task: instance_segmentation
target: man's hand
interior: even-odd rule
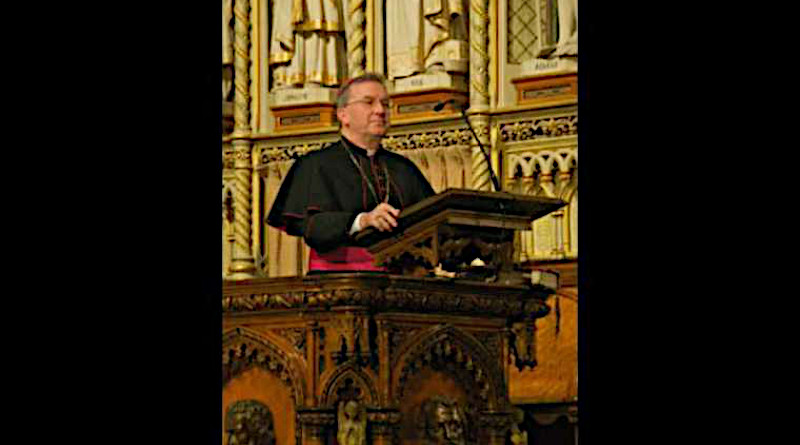
[[[390,231],[395,227],[397,227],[397,223],[396,219],[400,212],[399,210],[386,203],[381,203],[371,211],[361,215],[360,224],[362,230],[368,227],[374,227],[380,231]]]

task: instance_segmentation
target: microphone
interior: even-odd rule
[[[447,100],[438,102],[433,108],[434,111],[439,112],[448,104],[452,104],[459,108],[463,117],[474,137],[480,149],[484,156],[495,191],[501,191],[500,183],[492,167],[490,158],[477,135],[467,116],[465,110],[469,107],[467,103],[452,98]]]

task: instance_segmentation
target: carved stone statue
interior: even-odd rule
[[[463,411],[456,401],[446,396],[435,396],[423,402],[422,409],[422,420],[426,441],[425,443],[430,444],[464,445],[466,442],[466,433],[467,425],[465,416]]]
[[[558,0],[559,36],[555,51],[551,55],[556,57],[563,56],[575,56],[578,52],[577,44],[578,40],[577,13],[577,0]]]
[[[275,438],[272,414],[266,406],[254,400],[239,401],[230,407],[226,416],[226,430],[228,434],[228,440],[227,445],[275,445]]]
[[[272,10],[273,18],[269,51],[269,64],[272,69],[273,89],[312,86],[334,87],[340,84],[346,73],[346,56],[344,36],[343,0],[274,0]]]
[[[401,78],[423,73],[449,72],[454,73],[466,73],[468,66],[468,10],[465,0],[386,0],[386,17],[399,18],[386,21],[387,70],[389,79]]]
[[[337,440],[339,445],[366,445],[366,434],[367,418],[365,406],[354,400],[345,401],[339,402],[338,415]]]

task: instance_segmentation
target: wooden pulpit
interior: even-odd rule
[[[402,210],[397,228],[388,234],[366,229],[356,240],[372,252],[377,263],[387,266],[390,273],[334,273],[294,277],[262,278],[224,282],[222,299],[223,323],[222,353],[224,445],[236,443],[419,445],[431,443],[453,443],[505,445],[519,434],[517,409],[511,402],[508,389],[509,367],[536,367],[535,320],[550,312],[545,299],[555,291],[556,283],[542,283],[514,268],[514,232],[530,229],[532,221],[565,205],[561,200],[497,192],[451,189]]]

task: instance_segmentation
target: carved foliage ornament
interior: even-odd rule
[[[284,329],[276,329],[271,331],[284,338],[291,344],[300,352],[304,354],[305,352],[306,337],[306,333],[305,329],[301,328],[288,328]]]
[[[553,137],[572,135],[578,134],[578,119],[576,115],[562,117],[544,118],[532,120],[500,124],[499,129],[500,139],[504,142],[514,142]]]
[[[538,317],[546,315],[550,309],[539,298],[522,298],[518,295],[463,293],[416,291],[397,289],[376,289],[366,290],[340,289],[340,290],[228,295],[222,297],[222,312],[258,311],[272,309],[304,309],[320,307],[329,308],[334,306],[353,305],[364,306],[380,310],[440,311],[455,313],[478,313],[495,316],[519,316],[532,314]]]
[[[312,151],[321,149],[331,141],[321,142],[323,141],[300,144],[290,144],[278,146],[264,147],[260,147],[259,163],[263,165],[275,162],[287,161],[292,160]]]
[[[288,360],[279,349],[252,333],[242,331],[241,327],[223,336],[223,385],[241,373],[253,367],[259,367],[271,373],[287,386],[292,400],[296,405],[298,400],[303,400],[302,389],[303,385]]]
[[[443,130],[388,136],[381,141],[383,147],[392,151],[431,148],[435,148],[459,146],[469,146],[473,136],[468,129],[454,129],[450,130]]]
[[[223,312],[236,311],[250,311],[277,308],[288,308],[297,307],[302,304],[304,300],[304,296],[303,292],[289,292],[287,293],[273,293],[225,296],[222,300],[222,308]]]

